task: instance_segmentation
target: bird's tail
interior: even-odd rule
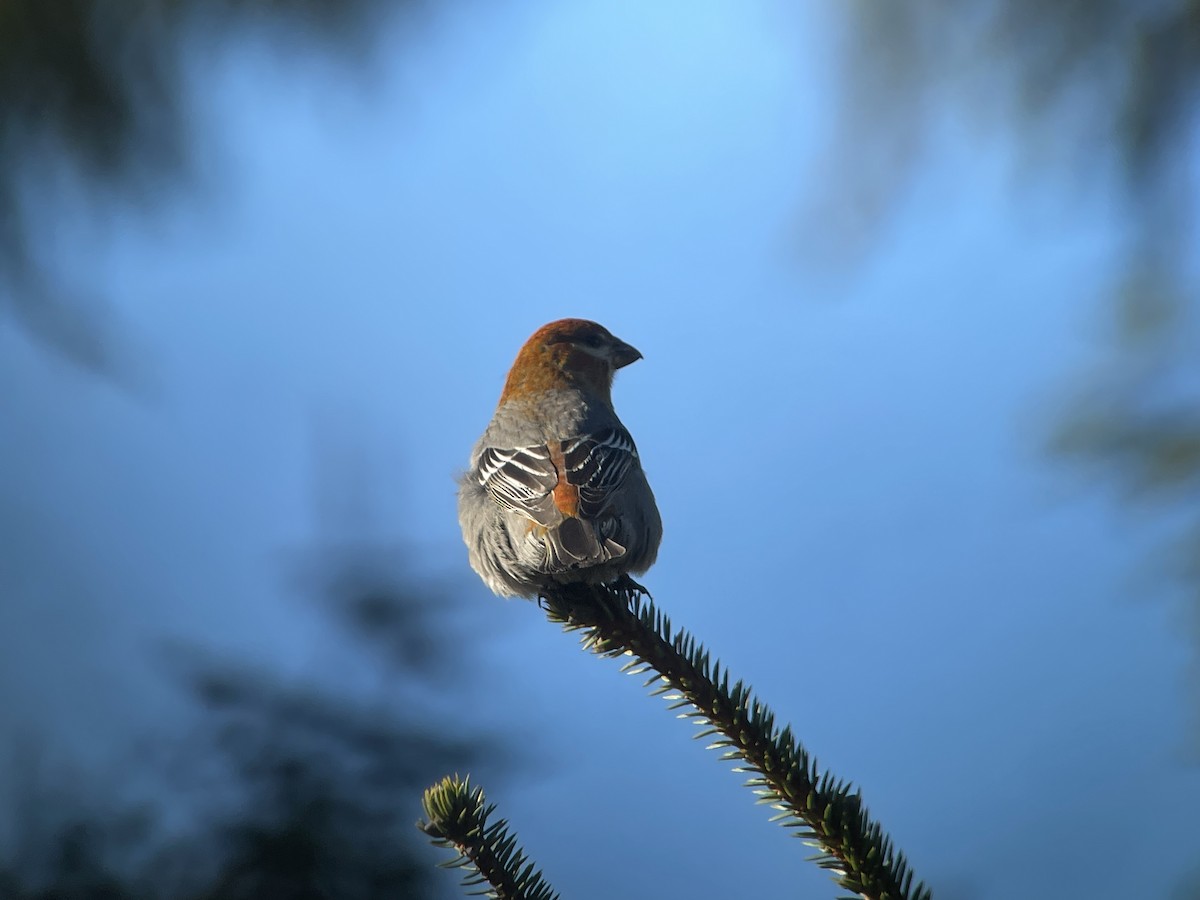
[[[601,536],[592,522],[568,515],[558,526],[548,530],[546,534],[549,557],[547,561],[550,572],[561,572],[603,564],[623,556],[627,549],[610,538]]]

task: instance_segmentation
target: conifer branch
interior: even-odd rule
[[[473,892],[498,900],[558,900],[558,895],[545,881],[542,875],[519,847],[515,836],[511,835],[504,819],[488,822],[497,807],[487,803],[482,788],[471,789],[468,779],[448,776],[426,790],[422,802],[428,821],[417,822],[417,827],[430,837],[435,845],[456,851],[457,857],[442,867],[468,869],[463,881],[464,888],[487,884],[490,888]]]
[[[907,862],[878,823],[870,819],[857,789],[827,773],[820,772],[815,761],[794,736],[789,725],[778,729],[774,715],[741,680],[731,683],[728,670],[710,659],[709,652],[684,630],[675,628],[633,582],[625,590],[583,585],[568,585],[540,599],[549,618],[570,631],[582,631],[582,645],[602,657],[633,656],[622,670],[635,675],[655,670],[646,686],[669,701],[672,709],[689,706],[695,711],[680,715],[704,727],[695,737],[721,736],[708,747],[724,751],[721,758],[741,761],[734,771],[753,773],[746,783],[760,797],[758,802],[771,805],[780,812],[774,819],[821,852],[810,858],[833,873],[836,883],[869,900],[931,900],[931,890],[915,880]]]

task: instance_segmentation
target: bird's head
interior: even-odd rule
[[[501,399],[502,403],[522,393],[568,386],[588,388],[608,400],[615,371],[642,358],[640,351],[616,337],[598,323],[583,319],[567,318],[552,322],[538,329],[523,345],[511,370]]]

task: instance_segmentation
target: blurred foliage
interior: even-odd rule
[[[413,815],[414,771],[426,772],[433,763],[420,764],[427,753],[435,760],[464,758],[455,747],[435,748],[436,742],[400,721],[379,720],[376,711],[347,710],[336,700],[243,684],[230,694],[230,681],[217,690],[222,696],[210,724],[212,742],[184,743],[178,750],[192,775],[221,764],[220,773],[208,773],[194,803],[213,796],[225,798],[223,805],[178,836],[148,814],[140,831],[129,835],[126,820],[134,816],[116,803],[108,815],[77,813],[63,797],[47,798],[60,805],[61,824],[0,873],[0,898],[192,898],[196,900],[378,898],[433,896],[415,844],[409,837]],[[213,684],[205,683],[201,692],[209,695]]]
[[[209,824],[222,864],[209,882],[190,892],[192,896],[234,900],[267,897],[390,898],[428,893],[427,871],[409,834],[419,787],[439,764],[464,765],[476,757],[475,747],[430,732],[427,718],[406,717],[310,690],[281,689],[270,680],[242,672],[212,671],[199,674],[196,689],[215,715],[217,747],[239,786],[237,801]]]
[[[1195,225],[1200,153],[1197,111],[1200,99],[1200,0],[1072,0],[1056,3],[1016,0],[908,4],[855,0],[844,5],[844,74],[847,93],[829,164],[839,167],[834,200],[852,212],[842,232],[860,241],[871,236],[936,137],[951,133],[977,138],[1000,134],[1011,136],[1036,168],[1092,194],[1113,187],[1124,206],[1127,243],[1124,271],[1097,304],[1112,313],[1105,359],[1064,404],[1051,450],[1058,456],[1100,476],[1103,485],[1139,509],[1154,509],[1177,530],[1171,567],[1189,591],[1192,632],[1200,646],[1200,319],[1200,236]]]
[[[1105,174],[1119,181],[1130,204],[1136,257],[1161,269],[1182,265],[1192,240],[1193,198],[1180,189],[1197,174],[1194,114],[1200,86],[1200,0],[1076,0],[1046,4],[1031,0],[978,0],[955,3],[944,0],[913,4],[853,0],[838,7],[843,18],[842,79],[845,92],[827,163],[838,169],[829,203],[850,211],[847,233],[875,228],[935,139],[950,133],[1014,135],[1032,162],[1047,165],[1061,179],[1080,178],[1090,192]]]
[[[111,204],[117,198],[153,203],[188,174],[191,144],[182,69],[185,44],[250,31],[267,34],[297,53],[305,46],[324,46],[360,59],[384,12],[418,5],[415,0],[8,0],[0,5],[0,314],[12,317],[32,335],[79,364],[106,372],[112,370],[118,338],[102,296],[77,294],[81,286],[61,284],[45,270],[35,235],[54,216],[67,189]]]
[[[1172,895],[1172,900],[1200,900],[1200,870],[1196,870],[1179,885]]]
[[[174,806],[155,810],[116,800],[103,809],[89,798],[118,795],[124,786],[97,784],[66,792],[26,777],[28,799],[13,811],[18,839],[0,866],[0,898],[7,900],[258,900],[367,900],[435,896],[427,850],[412,829],[423,787],[444,770],[488,763],[493,769],[506,767],[504,749],[488,737],[455,738],[442,714],[471,672],[459,664],[456,679],[445,679],[449,643],[461,637],[452,621],[460,604],[451,592],[405,570],[392,547],[385,558],[371,548],[350,543],[314,549],[302,577],[359,656],[387,675],[376,701],[364,700],[362,691],[335,690],[286,678],[186,648],[172,647],[169,658],[176,675],[203,712],[192,732],[156,739],[158,752],[138,761],[137,769],[156,769],[180,798]]]
[[[1159,564],[1162,570],[1175,577],[1184,589],[1186,625],[1196,646],[1200,648],[1200,304],[1133,284],[1120,296],[1111,330],[1112,345],[1103,362],[1086,375],[1085,386],[1075,391],[1050,446],[1055,454],[1100,477],[1101,484],[1137,512],[1150,513],[1154,522],[1165,525],[1167,550]],[[1190,680],[1192,694],[1200,700],[1200,657],[1198,653],[1192,662]],[[1200,718],[1197,714],[1193,753],[1200,760]]]
[[[337,691],[192,653],[179,676],[203,712],[197,732],[156,738],[169,760],[140,759],[134,769],[179,779],[190,822],[180,826],[181,808],[150,810],[120,799],[126,786],[93,780],[72,793],[47,788],[12,813],[19,840],[0,857],[0,898],[212,898],[359,898],[432,896],[425,847],[411,834],[423,785],[446,768],[469,765],[485,752],[493,767],[505,764],[493,741],[449,735],[440,713],[471,674],[445,650],[458,604],[452,590],[403,568],[403,548],[375,548],[353,542],[307,550],[301,578],[364,659],[373,660],[383,695],[377,703],[363,704],[360,692]],[[235,34],[265,38],[295,58],[315,48],[329,49],[359,63],[379,33],[382,16],[420,5],[413,0],[13,0],[0,5],[0,316],[9,317],[43,344],[78,364],[108,374],[121,364],[119,336],[102,296],[80,293],[48,272],[40,240],[68,200],[85,197],[107,214],[123,203],[150,209],[189,181],[194,144],[183,61]],[[90,795],[113,799],[97,809]]]

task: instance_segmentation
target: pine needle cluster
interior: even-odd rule
[[[774,714],[743,681],[735,680],[688,631],[677,629],[640,588],[632,584],[626,589],[580,585],[563,588],[541,599],[547,617],[569,631],[581,633],[583,647],[603,657],[629,657],[622,670],[633,675],[652,673],[645,684],[652,694],[662,696],[678,714],[702,728],[696,738],[713,738],[707,747],[721,751],[721,758],[735,763],[735,770],[750,775],[746,783],[758,797],[758,802],[774,807],[776,820],[818,851],[810,859],[831,872],[837,885],[869,900],[931,900],[931,890],[915,879],[906,859],[867,811],[859,791],[848,782],[820,770],[816,761],[796,738],[790,726],[778,727]],[[536,876],[539,889],[549,890],[504,829],[488,833],[481,826],[469,832],[478,841],[471,853],[510,858],[515,869],[497,877]],[[470,856],[464,845],[454,841],[462,854]],[[526,896],[498,892],[501,897]]]

